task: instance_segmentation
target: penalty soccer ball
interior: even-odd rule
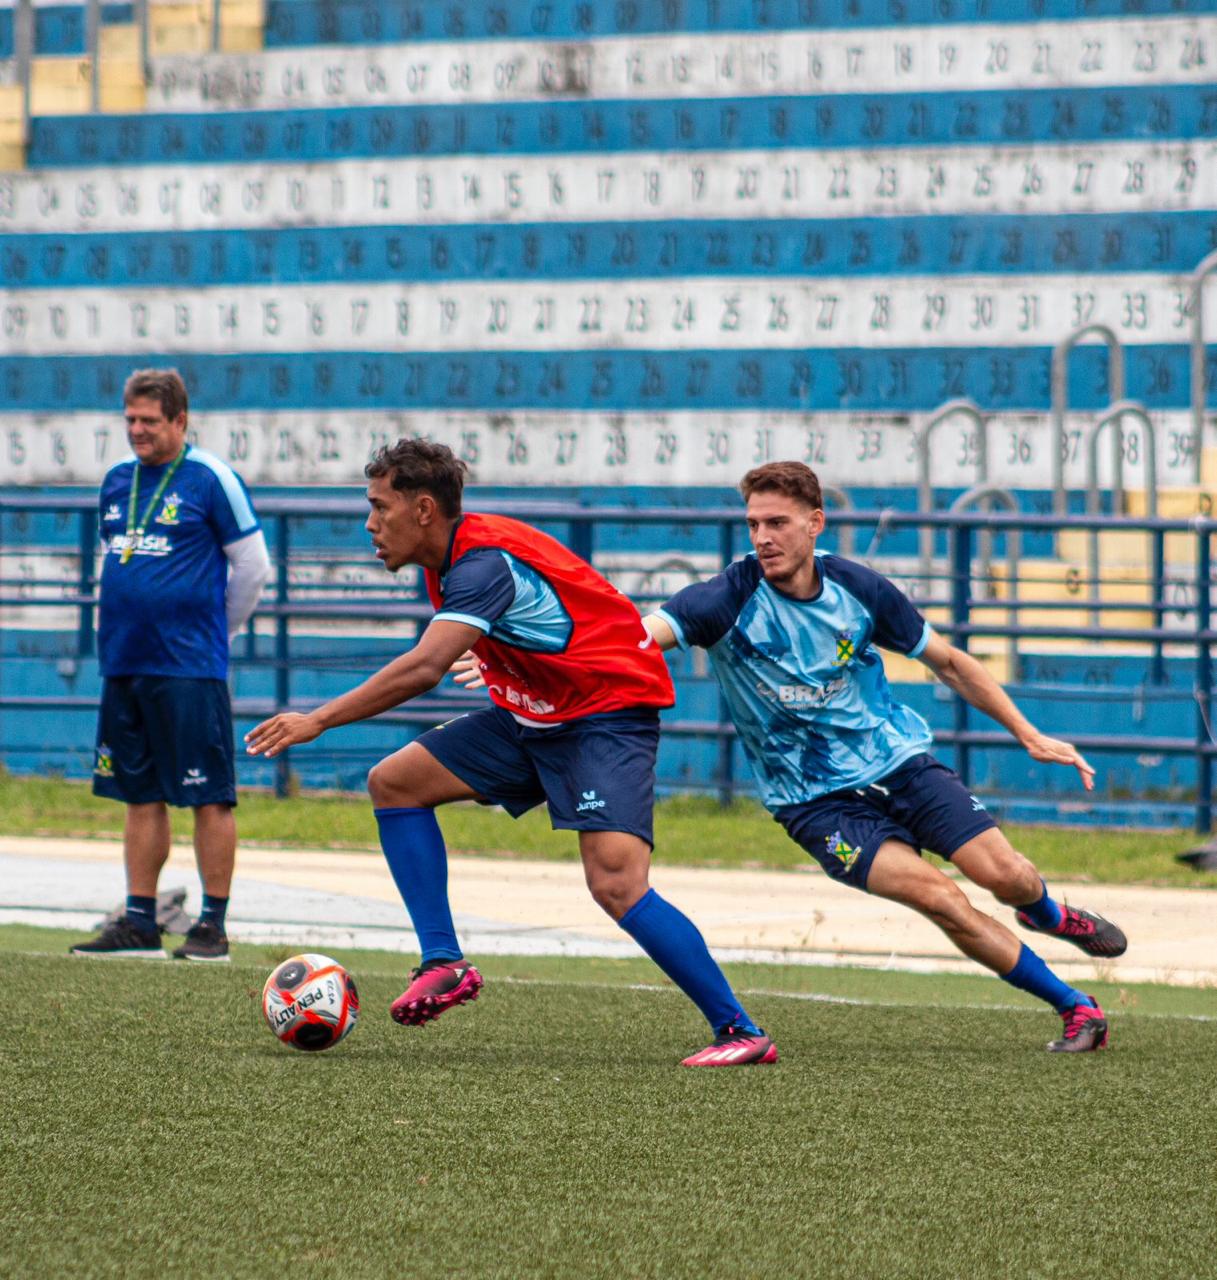
[[[298,1050],[319,1051],[334,1047],[353,1030],[359,1014],[359,999],[354,981],[341,964],[325,955],[306,953],[289,958],[279,965],[268,978],[263,990],[262,1007],[268,1026],[281,1041]]]

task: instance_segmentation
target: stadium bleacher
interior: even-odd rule
[[[982,480],[1028,511],[1087,506],[1089,436],[1114,399],[1145,406],[1155,430],[1157,509],[1172,516],[1206,511],[1215,458],[1210,423],[1197,437],[1195,414],[1217,380],[1217,349],[1191,350],[1197,267],[1217,246],[1217,6],[1210,0],[623,0],[615,4],[494,0],[227,0],[146,6],[97,6],[95,64],[88,6],[35,5],[25,126],[14,8],[0,7],[0,358],[0,485],[7,494],[92,486],[123,450],[117,397],[131,367],[171,362],[191,386],[194,436],[266,492],[357,484],[369,450],[401,433],[424,433],[453,445],[487,498],[717,505],[747,466],[775,457],[802,457],[860,508],[914,509],[925,470],[934,507],[945,508]],[[1091,542],[1077,534],[1024,540],[1018,593],[1088,618]],[[1131,415],[1106,430],[1089,504],[1114,515],[1151,512],[1145,428]],[[72,577],[76,525],[6,516],[0,545],[5,583]],[[633,585],[654,560],[676,553],[702,573],[714,565],[715,536],[619,525],[600,543],[604,566]],[[9,606],[4,649],[30,665],[22,687],[89,687],[89,669],[57,675],[64,632]],[[1145,536],[1102,535],[1099,603],[1134,605],[1152,622],[1150,545]],[[945,540],[898,535],[872,552],[921,598],[940,599]],[[358,561],[357,530],[306,532],[291,571],[301,590],[328,555]],[[1054,389],[1053,356],[1072,333],[1108,325],[1123,351],[1124,386],[1113,386],[1111,353],[1088,337]],[[966,396],[985,423],[951,415],[922,454],[918,438],[940,405]],[[1192,573],[1192,541],[1167,539],[1166,572],[1175,585]],[[1010,593],[1000,554],[985,585],[997,617]],[[1143,683],[1144,661],[1114,653],[1112,680]],[[1094,672],[1097,658],[1074,647],[1043,662]],[[1054,411],[1062,424],[1063,466],[1054,469]],[[1006,675],[1003,640],[986,655]],[[1094,713],[1115,730],[1121,706]],[[318,697],[342,676],[318,676]]]

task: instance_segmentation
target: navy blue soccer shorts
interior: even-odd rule
[[[416,741],[453,774],[470,786],[484,803],[499,805],[515,818],[545,801],[553,828],[580,831],[614,831],[634,834],[653,846],[654,771],[659,737],[659,712],[642,708],[589,715],[554,727],[525,727],[499,706],[465,714],[421,735]]]
[[[925,752],[912,757],[890,774],[865,787],[836,791],[802,804],[783,806],[773,814],[795,841],[814,858],[833,879],[865,890],[871,864],[879,847],[888,839],[900,840],[917,850],[928,849],[948,859],[968,841],[997,824],[956,773]]]
[[[93,786],[94,794],[132,804],[164,802],[180,808],[213,804],[236,805],[233,720],[227,684],[219,679],[137,675],[105,678],[98,721]]]

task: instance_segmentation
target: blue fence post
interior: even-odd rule
[[[970,609],[971,543],[971,528],[966,522],[951,525],[950,534],[951,558],[951,616],[954,627],[952,643],[962,650],[968,650],[968,634],[959,629],[968,623]],[[970,786],[970,748],[961,736],[968,731],[969,709],[967,702],[956,694],[954,701],[954,726],[956,734],[956,748],[955,753],[956,771],[966,786]]]
[[[594,552],[593,537],[593,522],[589,519],[576,517],[571,519],[569,529],[570,547],[573,552],[587,563],[591,564]]]
[[[730,711],[720,688],[717,701],[718,777],[718,799],[722,807],[729,807],[734,801],[733,751],[733,740],[726,728],[730,721]],[[727,519],[720,525],[719,538],[719,549],[721,568],[725,569],[734,559],[734,519]]]
[[[1165,585],[1165,532],[1159,528],[1152,531],[1152,557],[1153,625],[1158,632],[1163,628],[1165,613],[1164,605]],[[1160,637],[1155,639],[1151,664],[1151,684],[1160,685],[1167,683],[1163,642]]]
[[[78,631],[77,652],[80,658],[93,656],[95,648],[94,611],[92,600],[96,587],[95,565],[98,540],[98,511],[92,506],[80,512],[79,531],[79,544],[80,566],[78,585],[81,600]]]
[[[1207,748],[1211,745],[1212,674],[1210,641],[1207,634],[1211,625],[1211,529],[1207,519],[1201,519],[1197,524],[1196,585],[1197,612],[1196,687],[1197,712],[1196,723],[1197,766],[1196,831],[1208,834],[1212,825],[1212,758]]]
[[[275,712],[288,710],[290,701],[290,651],[288,607],[289,596],[290,518],[285,512],[278,516],[276,527],[276,603],[277,607],[275,645]],[[275,793],[280,798],[286,798],[290,791],[290,751],[286,750],[276,758]]]

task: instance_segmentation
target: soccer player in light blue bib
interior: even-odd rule
[[[1035,760],[1074,766],[1089,791],[1095,772],[1072,745],[1038,732],[977,660],[939,637],[896,585],[863,565],[814,548],[825,523],[819,479],[801,462],[773,462],[749,472],[741,483],[753,553],[711,579],[682,589],[644,623],[662,649],[704,647],[768,810],[832,878],[911,907],[938,924],[958,948],[1014,986],[1047,1001],[1064,1019],[1064,1031],[1048,1048],[1057,1053],[1101,1049],[1108,1041],[1107,1020],[1094,999],[1063,981],[1004,925],[975,909],[953,881],[919,855],[929,848],[1015,911],[1023,928],[1064,938],[1094,957],[1122,955],[1127,941],[1117,926],[1095,914],[1056,903],[1030,860],[1018,853],[958,776],[929,754],[933,737],[924,719],[892,697],[878,648],[917,658],[960,697],[1004,726]]]

